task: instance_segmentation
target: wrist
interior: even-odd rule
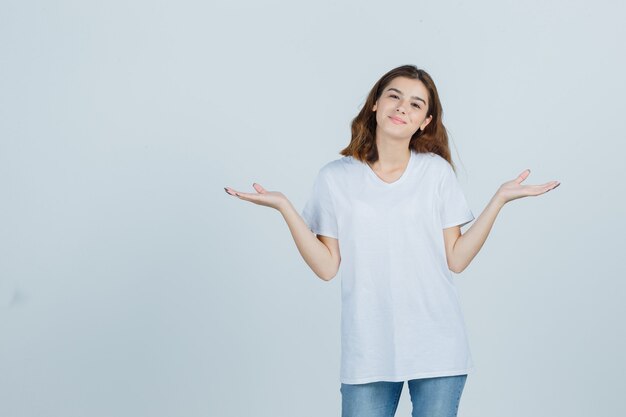
[[[291,210],[296,210],[288,199],[285,199],[277,208],[278,211],[284,216],[287,212]]]
[[[492,197],[491,202],[499,208],[501,208],[505,205],[507,201],[501,196],[497,193]]]

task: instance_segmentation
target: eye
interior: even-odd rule
[[[398,98],[399,98],[399,96],[395,94],[390,94],[389,97]],[[412,103],[412,105],[419,109],[421,109],[421,108],[418,104],[414,103]]]

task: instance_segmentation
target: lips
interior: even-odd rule
[[[405,124],[407,123],[403,120],[399,118],[394,116],[390,116],[390,119],[396,123],[397,124]]]

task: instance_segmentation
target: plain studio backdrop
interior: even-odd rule
[[[500,185],[530,168],[527,185],[559,180],[562,186],[546,194],[512,201],[503,208],[482,250],[464,272],[456,276],[476,369],[468,378],[459,413],[460,417],[625,416],[624,393],[625,352],[624,181],[626,66],[624,52],[626,7],[622,1],[546,1],[344,2],[58,1],[3,0],[0,6],[0,411],[2,417],[209,416],[338,416],[340,412],[340,275],[328,283],[318,279],[301,258],[280,213],[225,194],[223,186],[253,193],[252,182],[284,193],[299,211],[303,208],[318,170],[350,142],[350,125],[375,81],[391,68],[411,63],[430,72],[438,86],[459,179],[476,218]],[[406,383],[396,416],[409,416],[411,406]]]

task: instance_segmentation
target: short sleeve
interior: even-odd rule
[[[462,226],[475,219],[475,218],[468,204],[459,182],[450,164],[446,162],[446,167],[440,185],[440,211],[442,228],[447,228],[455,226]]]
[[[338,239],[338,229],[336,217],[329,180],[327,176],[329,172],[322,167],[318,173],[313,185],[313,188],[309,198],[304,207],[301,214],[305,222],[314,233]]]

